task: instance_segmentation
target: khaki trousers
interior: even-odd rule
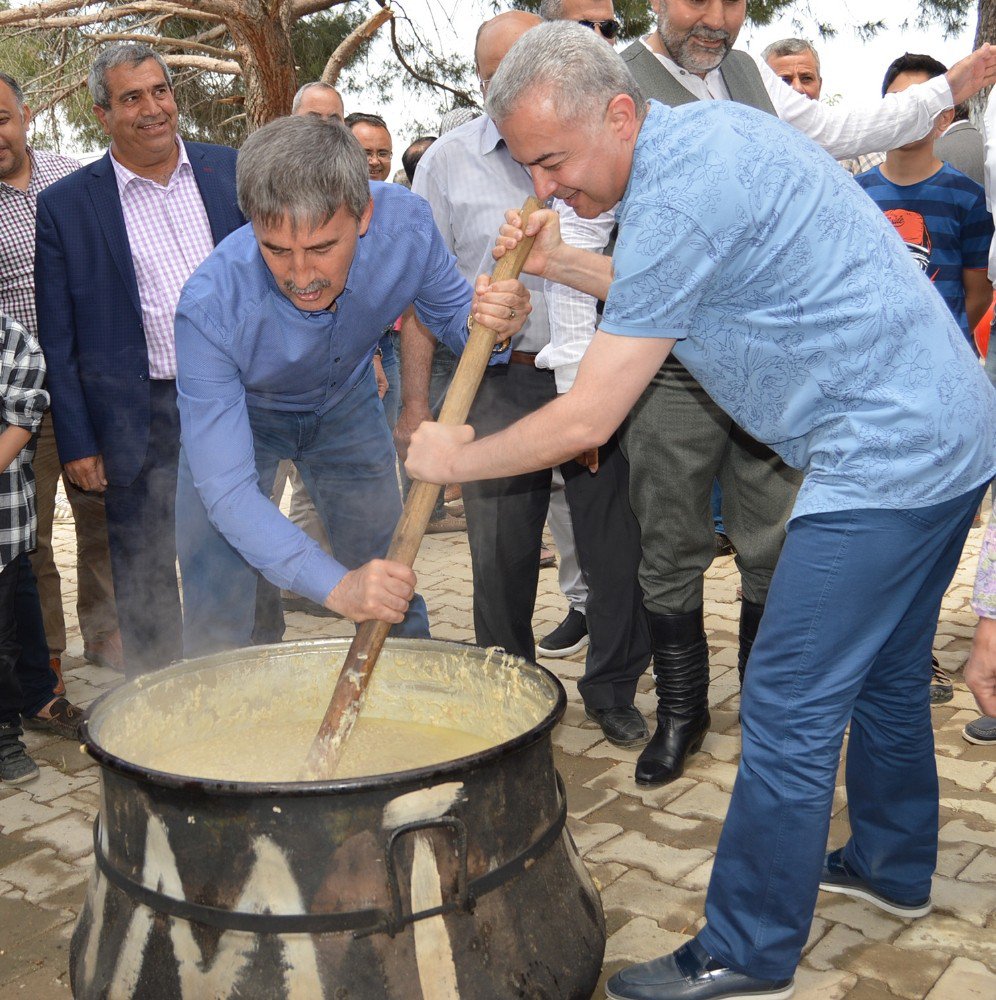
[[[118,626],[108,548],[104,500],[101,495],[83,492],[64,479],[64,487],[71,506],[75,523],[77,578],[77,612],[85,646],[103,639],[117,631]],[[57,487],[62,471],[57,452],[51,416],[46,414],[39,432],[34,467],[37,495],[37,547],[30,557],[37,580],[47,641],[51,657],[62,657],[67,643],[60,572],[53,556],[52,537]]]

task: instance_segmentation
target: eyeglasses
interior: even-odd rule
[[[592,30],[596,30],[605,38],[610,40],[615,38],[621,28],[620,22],[614,19],[602,20],[597,20],[581,19],[577,23]]]

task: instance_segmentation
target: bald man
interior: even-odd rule
[[[293,98],[291,114],[296,115],[312,114],[325,119],[337,118],[343,120],[345,116],[344,104],[341,96],[335,87],[321,81],[314,81],[302,85]]]
[[[532,661],[537,653],[531,625],[538,581],[541,538],[550,498],[551,470],[489,482],[464,484],[463,494],[473,566],[475,635],[480,646],[497,645]],[[437,224],[464,275],[477,275],[483,260],[490,262],[490,248],[509,205],[520,205],[533,192],[528,173],[512,159],[491,120],[484,115],[443,135],[424,154],[413,182],[413,190],[429,201]],[[550,341],[542,281],[527,277],[533,310],[520,334],[513,341],[509,364],[486,375],[469,419],[481,434],[492,433],[553,399],[556,393],[553,371],[535,367],[536,354]],[[402,408],[396,435],[403,447],[405,436],[424,419],[432,419],[427,395],[434,344],[421,330],[408,323],[402,333]],[[536,15],[511,10],[481,24],[475,46],[475,62],[483,94],[506,51],[527,31],[542,22]]]

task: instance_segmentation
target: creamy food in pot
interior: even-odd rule
[[[148,756],[147,767],[176,774],[237,781],[295,781],[301,779],[303,766],[321,719],[281,724],[263,724],[252,727],[227,727],[222,722],[207,739],[184,742]],[[428,766],[474,754],[491,746],[491,742],[473,734],[455,729],[360,715],[349,736],[335,774],[336,779],[390,773]]]
[[[271,782],[313,780],[304,767],[346,652],[302,646],[298,651],[291,646],[236,651],[140,678],[115,695],[113,711],[99,713],[89,733],[106,751],[140,767],[209,780]],[[438,653],[386,648],[376,666],[360,716],[347,742],[334,778],[350,778],[408,771],[466,757],[525,733],[548,713],[552,696],[542,683],[516,668],[503,652],[446,648]]]

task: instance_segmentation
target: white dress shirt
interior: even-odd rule
[[[428,200],[437,226],[450,250],[456,256],[458,269],[472,285],[479,273],[491,273],[495,263],[491,252],[506,210],[523,205],[526,197],[535,194],[529,172],[513,159],[493,122],[485,115],[447,132],[431,145],[420,161],[413,182],[412,191]],[[550,341],[543,279],[523,274],[520,279],[529,291],[533,310],[512,345],[515,350],[536,353]]]
[[[200,190],[182,140],[178,138],[178,163],[166,185],[136,174],[122,164],[111,154],[138,289],[149,359],[149,374],[152,379],[167,380],[177,378],[173,322],[180,293],[187,280],[214,248],[214,239]]]
[[[546,281],[544,287],[550,330],[550,343],[540,351],[536,361],[537,367],[553,368],[558,393],[565,393],[571,388],[576,377],[578,366],[597,326],[597,301],[593,296],[556,282]],[[572,246],[600,253],[607,245],[615,222],[615,211],[603,213],[593,219],[582,219],[564,201],[556,200],[552,206],[559,214],[562,240]]]
[[[852,108],[832,106],[813,100],[793,90],[760,58],[751,55],[760,72],[762,81],[778,117],[802,132],[837,159],[895,148],[922,137],[929,131],[936,115],[955,104],[946,77],[940,76],[864,106]],[[702,100],[730,98],[719,67],[702,78],[683,69],[672,60],[653,51],[644,38],[643,43],[666,69],[688,90]]]
[[[987,206],[992,214],[996,201],[996,89],[990,93],[984,113],[983,130],[985,158],[985,189]],[[988,273],[990,281],[996,283],[996,238],[990,245]],[[996,356],[996,351],[991,351],[989,356]]]

